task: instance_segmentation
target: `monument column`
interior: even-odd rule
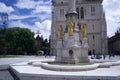
[[[88,47],[85,46],[86,43],[87,44],[86,38],[85,40],[83,40],[83,44],[84,43],[82,46],[81,43],[82,45],[81,41],[83,37],[80,37],[81,31],[78,25],[78,19],[77,17],[78,13],[76,12],[76,8],[75,3],[76,5],[76,0],[69,0],[69,6],[66,16],[66,24],[65,28],[66,26],[65,30],[66,28],[65,32],[63,32],[61,27],[58,28],[58,36],[57,45],[56,47],[57,51],[56,62],[68,63],[77,64],[75,63],[85,62],[89,62],[88,55]],[[86,26],[84,26],[84,33],[86,30]],[[60,33],[64,33],[60,36],[62,37],[59,37]],[[86,34],[84,34],[85,36],[86,37]]]
[[[68,0],[70,1],[69,4],[69,8],[74,10],[75,12],[76,10],[75,11],[76,7],[75,9],[76,0]]]

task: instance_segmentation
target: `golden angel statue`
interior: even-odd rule
[[[63,29],[61,24],[58,28],[58,32],[57,33],[58,39],[62,39],[63,37]]]
[[[86,24],[82,24],[81,26],[82,36],[84,39],[87,35],[87,29]]]
[[[74,32],[75,22],[71,21],[68,23],[68,32],[69,36],[73,36]]]

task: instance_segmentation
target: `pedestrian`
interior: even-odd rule
[[[103,54],[103,58],[105,61],[106,56],[107,55]]]
[[[110,52],[109,57],[110,60],[112,56]]]

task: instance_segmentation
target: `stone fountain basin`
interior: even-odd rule
[[[27,64],[29,64],[36,67],[40,67],[47,70],[60,71],[85,71],[94,70],[98,68],[110,68],[112,66],[116,66],[120,65],[120,61],[114,62],[104,62],[100,63],[102,62],[98,63],[97,61],[97,63],[82,65],[72,65],[74,64],[69,65],[65,65],[61,64],[63,65],[57,64],[49,64],[49,62],[55,62],[53,61],[29,61],[29,63]]]
[[[100,65],[98,64],[83,65],[72,65],[74,66],[68,65],[55,65],[46,63],[42,63],[41,66],[42,68],[50,70],[59,71],[85,71],[97,69],[96,68]]]

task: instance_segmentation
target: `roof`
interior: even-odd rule
[[[40,36],[38,35],[37,34],[36,40],[40,40]]]
[[[115,35],[108,39],[108,42],[111,43],[115,42],[119,40],[120,40],[120,33],[116,33]]]

